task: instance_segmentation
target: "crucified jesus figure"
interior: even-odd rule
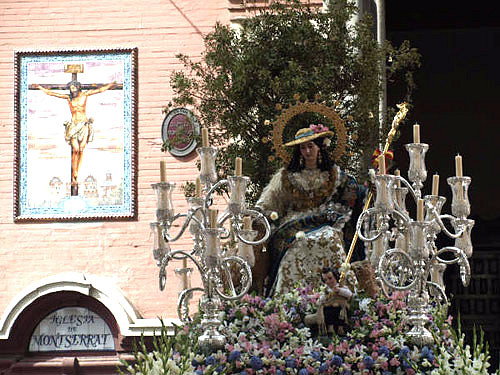
[[[66,85],[69,90],[69,94],[63,94],[49,89],[38,84],[33,85],[34,89],[39,89],[48,95],[67,100],[72,117],[71,120],[64,123],[65,129],[65,139],[71,147],[71,195],[74,196],[78,195],[78,173],[82,160],[84,150],[86,146],[93,138],[93,118],[87,118],[86,111],[87,98],[91,95],[101,93],[116,86],[116,82],[112,82],[94,89],[86,90],[82,90],[80,82],[73,80]]]

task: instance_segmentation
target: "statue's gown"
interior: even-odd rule
[[[288,292],[297,283],[318,286],[321,281],[321,269],[325,266],[339,268],[345,258],[344,243],[350,244],[355,226],[355,221],[361,211],[367,188],[357,184],[355,179],[334,166],[331,171],[321,171],[317,169],[305,169],[299,172],[292,172],[282,169],[277,172],[263,191],[256,205],[269,217],[274,210],[278,215],[278,219],[271,222],[273,230],[265,248],[270,252],[271,264],[267,286],[267,294]],[[353,273],[348,272],[347,283],[354,287],[355,281]],[[352,260],[358,260],[364,257],[358,247],[355,252]]]

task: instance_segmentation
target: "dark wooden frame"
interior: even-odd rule
[[[15,94],[14,107],[15,119],[14,144],[15,150],[14,169],[14,207],[13,214],[15,222],[98,221],[109,220],[137,220],[137,151],[138,55],[138,48],[114,48],[112,49],[45,51],[16,51],[14,55],[15,71]],[[94,70],[86,69],[94,73],[96,82],[102,79],[98,69],[101,65],[109,77],[116,64],[116,76],[123,78],[123,83],[118,80],[114,90],[122,90],[120,94],[114,92],[109,112],[118,119],[118,125],[122,126],[124,136],[120,145],[123,150],[123,163],[119,164],[118,152],[110,146],[109,154],[113,157],[121,176],[120,185],[114,185],[113,195],[115,202],[101,200],[93,206],[88,204],[82,194],[69,197],[64,192],[63,197],[67,200],[60,204],[64,209],[59,210],[57,205],[46,208],[43,202],[43,208],[28,206],[28,180],[28,172],[29,168],[28,153],[38,145],[34,136],[28,142],[28,129],[30,125],[35,132],[40,132],[41,127],[36,130],[33,124],[39,124],[28,119],[28,114],[35,106],[28,90],[39,91],[30,80],[34,77],[39,78],[35,73],[29,74],[30,70],[37,72],[45,68],[28,68],[29,64],[45,63],[50,64],[81,64],[98,67]],[[82,78],[82,89],[87,90],[100,87],[105,82],[98,82],[96,86],[88,82],[88,78],[95,78],[87,74],[87,82]],[[50,89],[57,90],[64,94],[68,94],[68,90],[62,91],[63,87],[39,82]],[[67,99],[52,98],[54,103],[64,103],[68,108]],[[50,126],[62,128],[62,138],[64,138],[64,126],[60,123],[54,124]],[[85,161],[85,153],[92,149],[90,141],[85,149],[82,165]],[[88,99],[88,103],[96,97],[105,97],[103,92]],[[100,116],[101,111],[95,111],[87,117]],[[71,114],[67,108],[65,115],[67,120],[71,120]],[[71,166],[71,147],[67,145],[69,160]],[[70,198],[73,199],[69,210],[65,205]],[[41,108],[40,111],[51,111],[50,106]],[[104,168],[96,163],[94,168],[100,168],[100,174]],[[103,135],[107,128],[98,128]],[[119,126],[114,126],[114,134],[118,132]],[[54,76],[61,77],[61,72],[55,72]],[[123,107],[123,114],[115,109]],[[95,150],[103,151],[103,148],[95,146]],[[123,71],[118,70],[119,64],[123,65]],[[60,117],[62,112],[58,112],[53,117]],[[81,208],[81,202],[86,202],[85,208]],[[63,189],[69,184],[60,183]],[[107,141],[100,138],[101,145]],[[95,197],[92,202],[97,202],[99,198]],[[45,196],[40,193],[36,198]],[[54,161],[47,156],[46,160]],[[122,204],[118,202],[121,196]],[[68,78],[66,83],[73,79]],[[31,157],[31,160],[40,160]],[[118,100],[114,97],[123,98]],[[31,150],[27,149],[30,144]]]

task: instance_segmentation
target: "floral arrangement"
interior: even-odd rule
[[[203,353],[195,344],[200,333],[199,319],[178,328],[176,336],[166,337],[166,330],[155,341],[155,350],[149,354],[144,346],[136,354],[136,363],[132,365],[126,364],[128,373],[137,375],[170,374],[234,374],[247,375],[268,374],[279,375],[290,374],[307,375],[311,374],[374,375],[399,374],[403,375],[424,374],[434,375],[449,374],[488,374],[489,360],[488,347],[483,342],[483,337],[474,338],[474,350],[464,344],[464,336],[459,329],[456,333],[451,326],[452,317],[446,315],[447,306],[434,306],[429,313],[431,323],[429,328],[435,337],[435,345],[422,347],[410,346],[405,343],[405,334],[407,330],[404,294],[395,291],[390,298],[382,296],[374,299],[361,295],[353,297],[350,309],[351,327],[345,336],[313,337],[311,329],[303,324],[305,315],[315,311],[321,292],[307,287],[297,289],[293,292],[271,298],[247,295],[239,301],[226,303],[224,307],[224,326],[222,330],[228,339],[224,349],[211,353]]]

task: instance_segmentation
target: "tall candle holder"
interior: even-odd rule
[[[364,211],[358,219],[356,231],[360,239],[371,245],[372,251],[376,249],[379,254],[373,254],[372,259],[376,259],[376,274],[384,290],[407,291],[408,322],[412,328],[406,333],[409,341],[419,346],[433,344],[433,336],[425,326],[429,322],[430,298],[438,298],[447,301],[443,281],[443,274],[447,265],[455,263],[459,265],[462,283],[467,286],[470,280],[470,268],[468,259],[473,252],[470,234],[475,221],[466,218],[470,212],[470,206],[468,198],[468,187],[471,181],[470,177],[457,176],[448,178],[448,183],[452,190],[452,215],[442,215],[441,211],[446,199],[438,195],[426,195],[423,199],[425,210],[425,215],[421,212],[417,220],[411,218],[406,208],[405,195],[410,192],[416,203],[421,197],[421,190],[427,175],[425,167],[425,155],[429,146],[420,142],[405,145],[411,160],[407,180],[400,176],[378,175],[375,180],[376,193],[377,197],[374,206]],[[454,246],[448,246],[440,249],[436,248],[436,240],[440,232],[455,240]],[[448,219],[454,231],[448,230],[444,223]],[[380,249],[380,245],[385,245],[385,249]],[[444,258],[445,253],[449,254]]]
[[[162,182],[151,185],[157,193],[157,221],[150,224],[154,237],[153,253],[159,267],[159,283],[161,291],[166,287],[166,268],[171,260],[191,260],[201,275],[202,287],[189,287],[180,292],[177,307],[179,318],[183,321],[189,321],[189,301],[195,292],[201,292],[200,309],[203,313],[202,326],[203,332],[197,341],[202,348],[214,350],[223,347],[226,341],[224,334],[220,332],[222,323],[220,319],[222,300],[237,300],[249,291],[252,283],[251,263],[253,256],[252,246],[263,244],[270,236],[270,226],[265,216],[256,210],[248,209],[245,200],[245,192],[250,179],[245,176],[230,176],[226,179],[217,181],[215,162],[217,151],[215,147],[205,146],[197,149],[201,161],[200,182],[205,186],[200,196],[188,198],[189,210],[185,213],[175,214],[171,194],[175,185],[167,182]],[[218,215],[212,209],[214,191],[225,186],[230,192],[230,202],[222,214]],[[229,238],[231,232],[223,226],[228,220],[232,221],[231,228],[238,242],[239,256],[227,254],[221,247],[220,240]],[[171,250],[169,245],[182,237],[188,228],[194,243],[192,250]],[[263,237],[253,240],[258,233],[243,227],[243,222],[245,216],[261,223],[265,229]],[[173,224],[184,217],[181,229],[175,234],[171,233]],[[179,275],[190,274],[185,266],[176,270]]]
[[[412,143],[405,145],[410,157],[410,164],[408,172],[408,176],[409,180],[413,183],[413,192],[417,198],[421,198],[421,189],[427,177],[427,172],[425,164],[425,156],[429,146],[423,143]]]

